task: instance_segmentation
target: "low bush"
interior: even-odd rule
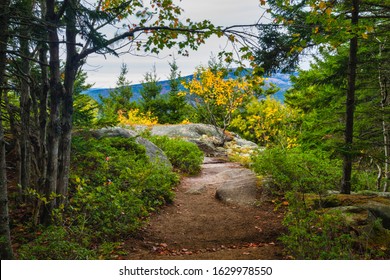
[[[178,169],[182,172],[194,175],[200,172],[204,156],[203,152],[199,149],[197,145],[193,143],[177,138],[173,139],[166,136],[152,136],[148,138],[156,145],[163,150],[174,167]]]
[[[283,235],[281,239],[288,253],[295,259],[367,259],[381,257],[384,253],[367,245],[367,236],[351,234],[351,230],[342,214],[336,211],[327,212],[321,207],[338,206],[330,197],[324,200],[320,197],[328,190],[339,190],[341,175],[341,161],[329,158],[323,151],[303,151],[299,148],[285,149],[276,147],[265,151],[253,157],[252,167],[257,174],[268,177],[272,184],[267,184],[274,193],[284,195],[288,202],[288,211],[283,222],[287,229],[287,233]],[[359,186],[363,186],[373,179],[365,174],[355,174],[354,183]],[[314,203],[307,198],[314,197],[306,193],[318,193],[320,199],[318,203]]]
[[[385,258],[388,251],[388,243],[386,238],[390,235],[388,230],[384,229],[380,219],[372,220],[366,225],[356,227],[352,225],[346,214],[341,212],[338,208],[331,209],[319,208],[312,208],[306,200],[306,196],[295,192],[287,192],[286,197],[289,205],[287,213],[282,223],[287,227],[287,232],[280,238],[283,243],[288,254],[295,259],[311,259],[315,260],[324,259],[334,260],[341,259],[381,259]]]
[[[169,167],[148,161],[144,148],[131,139],[116,137],[100,139],[75,137],[74,144],[73,169],[71,183],[74,192],[71,199],[71,208],[72,216],[82,218],[88,226],[98,230],[96,236],[103,239],[111,239],[134,230],[140,226],[144,217],[151,211],[164,204],[172,202],[174,194],[172,188],[178,181],[177,175],[171,171]]]
[[[150,212],[157,210],[159,206],[172,202],[174,195],[173,189],[178,182],[178,175],[172,171],[171,167],[151,162],[147,156],[144,148],[136,143],[134,139],[128,139],[117,137],[98,139],[84,135],[73,136],[71,174],[69,189],[69,202],[67,206],[56,210],[55,217],[55,226],[41,229],[37,237],[29,243],[22,246],[18,251],[19,257],[23,259],[80,259],[109,258],[118,241],[122,237],[132,233],[140,227],[147,218]]]
[[[96,259],[96,252],[87,248],[77,240],[75,240],[74,236],[63,227],[61,226],[52,226],[43,230],[33,242],[21,246],[18,251],[18,258],[28,260],[81,260]]]
[[[301,192],[322,192],[326,190],[338,188],[341,176],[341,162],[337,160],[331,160],[324,154],[320,152],[301,151],[297,148],[291,149],[284,149],[278,148],[267,149],[263,152],[253,157],[253,163],[252,167],[255,172],[260,175],[272,178],[272,182],[275,187],[275,192],[284,192],[293,190]]]
[[[325,259],[354,259],[353,249],[354,241],[349,232],[344,219],[341,214],[335,213],[330,214],[313,211],[302,206],[300,207],[290,207],[288,214],[285,217],[283,223],[289,231],[280,238],[288,253],[292,255],[294,259],[310,259],[314,260]]]

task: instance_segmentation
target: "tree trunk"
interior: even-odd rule
[[[48,115],[47,111],[48,107],[49,77],[48,72],[48,47],[46,43],[42,42],[39,45],[39,56],[41,75],[41,89],[39,93],[39,133],[38,137],[39,145],[38,160],[40,168],[41,168],[40,173],[41,181],[40,179],[39,185],[42,190],[46,179],[47,173],[47,123]],[[46,0],[41,0],[41,8],[42,18],[46,15],[47,11],[46,6]],[[45,36],[44,41],[47,41],[47,36]]]
[[[46,33],[43,33],[42,41],[37,44],[40,72],[40,87],[36,93],[38,101],[37,107],[38,113],[36,122],[37,132],[37,143],[35,147],[37,163],[39,171],[38,177],[36,183],[36,187],[39,194],[45,194],[45,188],[47,177],[47,162],[48,157],[47,140],[48,112],[48,98],[49,88],[48,53],[48,37]],[[42,201],[38,199],[35,199],[33,209],[33,224],[38,225],[42,219],[40,216],[43,210],[42,207]],[[41,10],[41,18],[44,23],[47,12],[46,5],[46,0],[40,0]]]
[[[9,121],[10,131],[14,140],[14,160],[16,168],[15,167],[16,179],[16,183],[21,186],[21,155],[20,138],[20,134],[18,128],[17,121],[15,117],[17,111],[19,111],[17,107],[10,104],[10,102],[7,93],[2,96],[4,98],[4,102],[6,110],[9,116]],[[21,189],[20,191],[20,198],[23,195]]]
[[[58,175],[59,153],[59,147],[61,132],[60,111],[61,99],[64,94],[64,89],[61,80],[59,47],[58,26],[58,21],[56,13],[56,5],[54,0],[46,0],[47,8],[46,18],[48,25],[49,52],[50,56],[49,66],[50,72],[50,79],[49,83],[50,87],[49,93],[50,97],[50,109],[47,144],[48,153],[47,166],[47,173],[45,185],[45,196],[47,200],[41,219],[44,224],[51,224],[52,212],[57,203],[57,183]]]
[[[77,1],[73,0],[70,0],[66,10],[66,25],[67,55],[65,69],[65,82],[64,80],[65,94],[63,99],[61,116],[62,124],[62,133],[60,149],[61,159],[61,164],[59,169],[58,186],[58,192],[61,196],[61,200],[60,203],[66,203],[68,193],[68,189],[70,170],[71,141],[73,105],[73,96],[74,86],[78,65],[76,43],[76,37],[77,33],[76,24],[76,5]]]
[[[350,41],[349,61],[348,70],[348,85],[346,101],[345,129],[344,140],[345,142],[343,164],[343,174],[342,183],[340,191],[343,194],[350,194],[351,188],[352,167],[354,156],[353,140],[354,124],[355,96],[356,81],[357,63],[358,39],[356,34]],[[352,26],[357,26],[359,19],[359,0],[352,0]]]
[[[6,157],[4,133],[2,114],[2,110],[0,110],[0,256],[2,260],[7,259],[13,259],[13,252],[11,242],[9,222],[8,199],[7,183],[6,164]],[[0,5],[0,77],[0,105],[1,103],[3,94],[5,94],[5,75],[7,55],[7,44],[9,36],[8,32],[8,28],[10,8],[9,9],[10,1],[8,0],[3,0]]]
[[[28,187],[30,183],[31,169],[31,157],[30,126],[31,100],[31,91],[30,82],[31,70],[30,61],[26,58],[30,57],[29,42],[28,38],[30,37],[29,25],[25,24],[21,29],[20,51],[23,57],[20,68],[22,72],[20,94],[20,100],[21,136],[20,142],[21,160],[21,182],[22,192],[25,193],[25,191]],[[31,2],[27,0],[28,1],[23,1],[23,10],[26,16],[31,16],[32,8]]]
[[[389,187],[390,181],[389,159],[390,139],[389,132],[386,115],[385,111],[388,104],[388,91],[387,86],[388,80],[387,82],[388,77],[385,75],[383,75],[383,71],[381,63],[382,59],[382,51],[384,48],[384,44],[381,43],[379,47],[379,56],[380,62],[378,74],[381,98],[382,120],[382,129],[384,145],[384,179],[383,192],[387,192]]]

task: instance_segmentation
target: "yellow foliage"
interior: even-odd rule
[[[123,125],[153,125],[158,124],[158,118],[153,116],[152,116],[151,112],[143,113],[138,110],[140,109],[132,109],[127,112],[127,117],[124,112],[120,110],[118,111],[118,115],[119,123]]]
[[[224,79],[222,70],[215,73],[209,69],[200,69],[195,73],[194,77],[198,77],[187,83],[183,84],[186,89],[189,90],[190,94],[194,94],[201,98],[204,103],[219,107],[229,112],[234,112],[237,108],[241,106],[245,98],[252,94],[251,90],[252,86],[250,82],[244,79]],[[259,80],[258,83],[263,81]]]
[[[186,92],[185,91],[181,91],[177,93],[178,98],[179,97],[183,97],[186,96]]]
[[[266,146],[277,143],[284,145],[288,148],[291,148],[296,146],[297,139],[292,137],[288,137],[286,133],[290,126],[289,122],[297,116],[297,113],[274,99],[268,97],[264,100],[260,101],[254,99],[245,107],[246,113],[235,116],[231,123],[231,128],[238,130],[244,137]]]
[[[332,9],[331,8],[327,8],[325,11],[328,16],[330,16],[332,12]]]
[[[293,148],[298,146],[297,142],[297,138],[295,137],[287,137],[287,148]]]
[[[185,119],[180,123],[183,124],[190,124],[191,123],[187,118]]]
[[[221,127],[224,131],[228,127],[232,119],[232,115],[240,109],[244,108],[245,104],[254,96],[256,88],[263,83],[264,79],[258,76],[249,78],[226,79],[223,71],[213,71],[209,68],[199,68],[194,75],[194,79],[188,82],[183,82],[183,86],[187,89],[190,95],[194,95],[197,108],[204,114],[211,124]]]
[[[322,0],[319,4],[319,8],[322,10],[326,8],[327,6],[327,4],[323,1]]]

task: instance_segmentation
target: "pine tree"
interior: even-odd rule
[[[116,84],[116,88],[110,91],[108,97],[99,96],[101,102],[99,108],[100,106],[100,117],[98,123],[101,125],[116,125],[118,122],[118,112],[126,113],[131,109],[136,107],[135,101],[131,101],[133,94],[130,84],[126,77],[128,70],[126,64],[122,63],[120,71]]]

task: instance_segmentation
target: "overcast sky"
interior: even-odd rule
[[[163,51],[159,58],[153,57],[139,57],[132,55],[124,55],[120,57],[92,55],[88,58],[87,63],[83,68],[88,74],[88,82],[94,84],[94,87],[114,87],[120,71],[120,67],[122,63],[126,63],[129,71],[127,78],[134,84],[140,83],[143,79],[144,74],[152,69],[153,65],[156,65],[156,70],[160,80],[166,80],[170,72],[168,63],[172,60],[173,50]],[[265,10],[259,6],[259,0],[182,0],[180,5],[184,10],[183,18],[190,18],[195,21],[200,21],[207,19],[211,21],[216,25],[228,26],[236,24],[253,24],[257,22]],[[217,38],[216,36],[211,38],[195,52],[190,52],[189,57],[175,55],[182,77],[193,73],[195,68],[200,65],[206,65],[212,55],[216,55],[220,51],[226,47],[226,38]]]

